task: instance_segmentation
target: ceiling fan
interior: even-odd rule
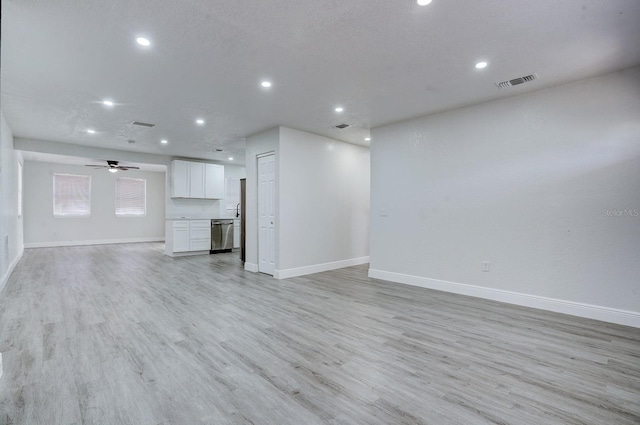
[[[123,166],[119,165],[119,161],[110,160],[106,160],[107,164],[108,165],[100,165],[86,164],[86,166],[91,167],[95,169],[104,168],[108,169],[109,172],[115,173],[120,170],[125,171],[132,169],[139,169],[139,167],[133,166]]]

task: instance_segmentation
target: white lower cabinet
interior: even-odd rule
[[[241,237],[240,232],[240,220],[238,219],[234,219],[234,223],[233,244],[233,248],[240,248],[240,241]]]
[[[190,220],[190,228],[189,237],[190,249],[191,251],[210,250],[211,248],[211,220]]]
[[[173,237],[173,252],[185,252],[190,250],[190,242],[189,225],[189,221],[185,220],[181,220],[179,221],[173,221],[172,231]]]
[[[166,233],[165,252],[168,256],[174,253],[182,253],[202,251],[209,251],[211,248],[211,220],[167,220]]]

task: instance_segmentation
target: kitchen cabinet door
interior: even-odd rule
[[[238,220],[234,220],[234,232],[233,236],[234,241],[233,244],[233,248],[240,248],[240,243],[241,237],[240,232],[241,234],[240,227],[240,221]]]
[[[220,165],[212,164],[205,164],[205,193],[204,197],[208,199],[224,199],[224,166]]]
[[[210,241],[202,240],[191,240],[190,243],[190,250],[193,251],[204,251],[204,250],[208,251],[211,249],[211,245]]]
[[[173,252],[185,252],[190,250],[190,240],[189,229],[188,227],[184,228],[184,227],[179,228],[173,227]]]
[[[189,242],[191,251],[211,250],[211,220],[190,220],[190,240]]]
[[[205,184],[204,186],[205,168],[205,163],[189,162],[189,179],[190,185],[189,198],[204,198]]]
[[[171,165],[171,197],[188,198],[189,196],[189,162],[186,161],[174,160]]]

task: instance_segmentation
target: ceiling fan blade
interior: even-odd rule
[[[108,165],[87,164],[84,166],[92,167],[95,169],[107,169],[111,171],[112,170],[120,170],[125,171],[133,169],[138,170],[141,168],[134,166],[119,165],[119,161],[110,160],[106,160],[106,161]]]

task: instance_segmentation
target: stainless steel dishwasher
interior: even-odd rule
[[[211,248],[210,253],[231,252],[233,247],[233,219],[213,219],[211,222]]]

